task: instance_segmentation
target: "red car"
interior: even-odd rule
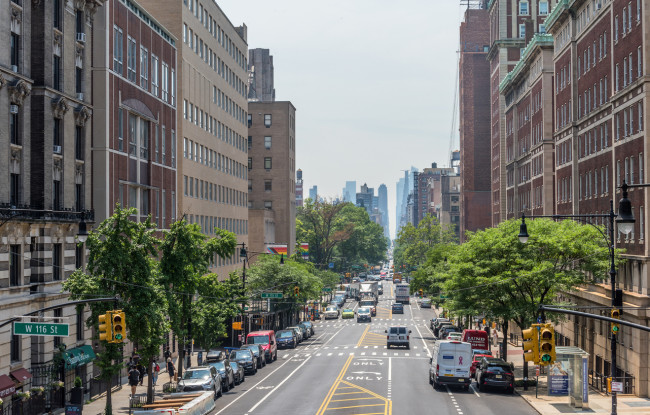
[[[493,357],[492,355],[488,354],[474,354],[472,364],[470,368],[470,377],[473,378],[475,377],[476,370],[481,361],[483,357]]]

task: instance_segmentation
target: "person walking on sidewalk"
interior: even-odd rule
[[[164,352],[164,360],[166,363],[167,359],[171,358],[172,354],[169,347],[168,346]]]
[[[140,379],[140,373],[137,369],[135,365],[132,365],[129,370],[128,375],[129,384],[131,387],[131,397],[135,396],[137,386]]]
[[[153,386],[157,386],[156,385],[160,370],[160,367],[155,358],[154,359],[154,365],[152,377]]]
[[[175,367],[170,356],[168,359],[167,357],[167,370],[170,377],[170,382],[172,382],[174,378],[175,368]]]

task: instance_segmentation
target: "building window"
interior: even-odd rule
[[[266,128],[267,128],[271,127],[272,123],[272,115],[270,114],[265,114],[264,117],[264,124]]]
[[[75,126],[75,158],[78,160],[84,160],[84,142],[83,127],[79,126]]]
[[[113,69],[114,71],[121,76],[123,75],[123,33],[121,28],[114,26],[114,41],[113,58],[114,56]]]
[[[272,158],[270,157],[265,157],[264,160],[264,167],[266,170],[270,170],[272,167]]]
[[[62,154],[62,150],[61,146],[62,142],[62,134],[61,119],[54,118],[53,123],[53,149],[54,153],[58,154]]]
[[[137,143],[136,139],[137,131],[137,118],[134,114],[129,114],[128,118],[129,122],[128,123],[129,145],[129,154],[133,156],[137,156]]]
[[[22,360],[21,351],[21,336],[19,335],[12,335],[11,337],[10,354],[10,361],[13,362],[19,362]]]
[[[140,84],[143,89],[148,90],[148,63],[149,59],[148,54],[148,50],[141,46],[140,53]]]
[[[11,103],[10,108],[10,115],[9,119],[10,123],[10,140],[12,144],[21,145],[21,132],[20,123],[19,106]]]
[[[117,111],[118,111],[118,121],[117,119],[118,125],[118,151],[122,152],[123,150],[124,152],[124,136],[123,125],[124,127],[123,111],[120,107]]]
[[[272,201],[264,201],[264,208],[267,209],[272,209]]]
[[[153,95],[158,96],[158,88],[159,84],[158,75],[158,64],[159,60],[158,57],[152,54],[151,71],[151,91]]]
[[[83,92],[82,89],[83,72],[82,68],[76,66],[75,71],[75,92],[79,94]]]
[[[162,63],[161,74],[162,100],[167,101],[168,99],[168,66],[166,63]]]
[[[526,25],[524,24],[520,24],[519,27],[519,38],[525,38],[526,34]]]
[[[248,159],[248,170],[251,170],[253,166],[252,159],[250,156]]]
[[[12,32],[11,34],[10,57],[10,61],[13,68],[18,72],[19,66],[19,60],[20,36],[17,34]]]
[[[248,136],[248,150],[251,150],[252,146],[252,136]]]
[[[53,345],[55,350],[59,348],[59,347],[62,343],[62,337],[58,336],[54,336],[53,341]],[[53,310],[53,313],[54,317],[63,317],[62,311],[61,307]],[[62,321],[58,319],[54,319],[53,322],[56,323],[61,323]]]
[[[248,127],[250,128],[252,125],[252,116],[251,114],[247,114],[247,119]]]
[[[83,309],[79,309],[81,310],[77,310],[76,317],[76,330],[77,328],[76,339],[77,341],[81,341],[84,340],[84,315]]]
[[[83,185],[82,183],[78,183],[76,184],[75,185],[75,207],[77,211],[80,211],[84,209],[84,192]]]
[[[268,192],[272,191],[272,180],[268,179],[266,180],[264,180],[264,188],[266,192]]]
[[[61,0],[54,0],[52,1],[53,9],[53,27],[60,30],[62,29],[61,24],[62,26],[61,5]]]
[[[171,68],[171,72],[170,77],[171,75],[170,81],[171,87],[170,85],[171,99],[171,105],[174,106],[176,105],[176,94],[175,96],[176,88],[176,83],[175,70]]]
[[[148,153],[149,147],[149,122],[139,118],[140,130],[140,158],[148,161],[149,151]]]
[[[523,0],[519,2],[519,15],[529,15],[529,5],[528,1],[525,1]]]
[[[540,1],[538,5],[539,9],[539,14],[542,15],[546,15],[550,12],[549,11],[548,1]]]
[[[62,274],[62,262],[61,258],[62,254],[62,244],[53,244],[52,249],[52,269],[53,281],[57,281],[61,280]]]
[[[21,245],[10,245],[9,265],[10,277],[10,286],[18,286],[22,285],[22,281],[21,264],[22,260],[21,249]]]
[[[21,205],[21,181],[20,174],[11,173],[10,178],[10,202],[11,206],[15,207]]]
[[[270,136],[265,136],[264,139],[264,144],[266,149],[271,149],[272,137]]]
[[[133,82],[136,82],[137,65],[136,62],[137,48],[135,39],[128,35],[127,40],[127,79]]]
[[[61,59],[59,56],[55,55],[53,57],[53,82],[52,84],[54,89],[59,90],[61,90],[61,69],[60,67],[61,63]]]

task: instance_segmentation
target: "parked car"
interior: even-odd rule
[[[372,317],[371,316],[371,312],[369,308],[359,308],[357,311],[357,322],[368,321],[366,322],[371,322]]]
[[[199,366],[201,367],[188,368],[184,371],[182,379],[178,382],[177,389],[178,392],[204,391],[214,391],[214,399],[222,395],[222,385],[221,376],[215,368],[210,366]]]
[[[247,335],[247,344],[258,344],[262,346],[267,363],[277,360],[277,347],[275,339],[275,332],[271,330],[264,330],[252,332]]]
[[[462,333],[461,341],[472,343],[472,349],[480,349],[484,350],[489,349],[489,340],[487,332],[483,330],[479,330],[465,329]]]
[[[472,365],[470,368],[470,377],[473,378],[475,377],[476,370],[478,367],[483,357],[492,357],[492,355],[484,354],[474,354],[472,358]]]
[[[492,352],[490,350],[484,349],[472,349],[472,352],[473,356],[479,354],[487,355],[488,356],[492,356]]]
[[[342,312],[342,316],[341,314],[342,319],[354,318],[355,313],[353,309],[344,309]]]
[[[339,315],[339,311],[337,306],[335,306],[329,305],[331,306],[327,306],[324,315],[325,320],[330,319],[338,319]]]
[[[221,377],[222,383],[222,389],[225,393],[235,386],[234,373],[229,361],[224,353],[219,354],[218,358],[210,358],[209,353],[207,358],[206,356],[207,365],[215,368],[219,373]]]
[[[462,333],[458,332],[448,332],[447,335],[446,339],[448,340],[452,340],[461,341]]]
[[[303,321],[302,323],[306,325],[308,328],[310,332],[310,336],[312,336],[315,334],[314,327],[313,323],[310,321]]]
[[[491,357],[483,357],[476,370],[475,377],[479,391],[482,390],[486,387],[496,387],[505,389],[509,393],[514,393],[514,376],[512,368],[509,364],[502,359]]]
[[[440,339],[446,339],[449,333],[454,332],[461,332],[461,331],[457,326],[451,325],[444,325],[439,329],[439,333],[437,337]]]
[[[264,351],[261,345],[257,344],[244,344],[246,345],[242,345],[241,349],[250,349],[254,356],[257,361],[257,367],[260,368],[265,366],[266,364],[266,360],[264,357]]]
[[[231,362],[235,361],[239,363],[243,367],[245,372],[251,374],[257,374],[257,361],[254,356],[251,350],[247,349],[239,349],[237,350],[232,350],[230,354],[229,358]]]
[[[300,322],[299,324],[298,322],[298,326],[302,331],[303,339],[308,339],[311,335],[309,328],[302,322]]]
[[[298,342],[297,336],[294,330],[279,330],[275,335],[277,342],[278,348],[294,348],[297,346]]]
[[[467,391],[471,383],[470,373],[471,363],[471,344],[457,341],[442,340],[434,343],[429,370],[429,383],[433,385],[435,389],[444,384],[451,385],[461,386]]]
[[[245,381],[245,371],[243,367],[239,363],[235,361],[231,361],[230,364],[233,370],[234,375],[235,379],[235,384],[238,385]]]
[[[422,308],[431,308],[431,303],[432,305],[431,299],[425,298],[423,299],[422,300],[420,306]]]
[[[436,327],[438,327],[442,322],[446,322],[449,323],[449,320],[445,318],[437,317],[435,317],[431,319],[430,323],[430,327],[434,332],[434,336],[436,333]]]
[[[292,327],[287,327],[287,329],[293,329],[296,333],[298,339],[298,343],[300,343],[304,340],[303,338],[302,331],[299,327],[295,326],[290,326]]]
[[[393,346],[404,346],[408,349],[410,349],[410,336],[411,330],[409,330],[403,326],[393,326],[384,332],[387,333],[387,348],[391,348]]]
[[[391,310],[393,314],[404,314],[404,309],[403,304],[399,303],[395,303],[391,305]]]

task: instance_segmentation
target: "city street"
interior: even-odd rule
[[[247,377],[245,383],[218,399],[213,414],[234,415],[248,414],[273,415],[280,413],[320,414],[379,414],[430,413],[434,407],[437,414],[537,414],[519,395],[510,395],[498,391],[478,393],[473,385],[467,393],[461,389],[447,388],[436,391],[428,382],[428,370],[430,349],[434,341],[427,324],[435,312],[430,309],[420,309],[413,297],[402,315],[392,315],[390,311],[392,300],[392,283],[384,282],[385,289],[371,323],[357,323],[356,319],[320,321],[315,326],[316,334],[293,350],[279,350],[277,361],[269,365],[255,376]],[[411,330],[410,349],[400,348],[387,349],[385,330],[392,325],[405,325]],[[356,301],[347,301],[345,308],[357,308]]]

